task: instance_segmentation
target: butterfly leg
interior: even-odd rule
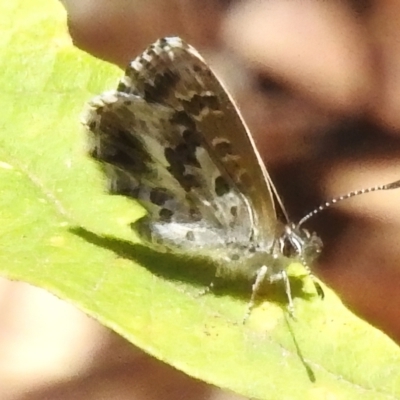
[[[307,273],[313,282],[315,289],[318,295],[321,299],[324,299],[325,295],[323,290],[321,286],[314,275],[309,267],[305,262],[306,261],[302,261],[304,267]]]
[[[252,286],[252,293],[251,298],[247,306],[247,308],[242,322],[245,323],[249,317],[253,308],[254,308],[256,296],[266,276],[267,276],[268,268],[265,264],[257,272],[256,278]]]
[[[283,281],[284,286],[286,295],[288,302],[288,311],[291,317],[294,317],[294,310],[293,299],[291,291],[290,281],[286,271],[283,270],[269,277],[269,282],[272,283],[279,281]],[[247,319],[251,311],[254,306],[255,297],[264,279],[267,274],[267,267],[263,265],[259,270],[257,274],[256,280],[252,287],[253,291],[252,290],[252,295],[245,318]]]
[[[291,317],[294,317],[294,309],[293,300],[292,296],[291,291],[290,281],[286,271],[284,270],[282,270],[280,276],[281,274],[281,280],[282,278],[285,287],[285,291],[288,301],[288,310]]]

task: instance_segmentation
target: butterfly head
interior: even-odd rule
[[[298,225],[294,224],[288,224],[284,226],[284,231],[279,240],[279,247],[281,254],[289,258],[298,256],[303,264],[307,266],[316,259],[321,252],[323,247],[322,240],[314,232],[312,233]]]

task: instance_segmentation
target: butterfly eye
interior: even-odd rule
[[[290,258],[302,255],[304,245],[307,241],[309,236],[309,232],[303,229],[299,229],[293,224],[289,224],[285,226],[283,234],[279,240],[280,244],[280,250],[282,254],[286,257]]]

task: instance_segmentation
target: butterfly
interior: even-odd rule
[[[349,193],[325,204],[309,214],[298,223],[282,222],[277,218],[277,207],[286,215],[283,205],[258,152],[249,131],[231,97],[197,50],[178,37],[167,37],[158,40],[129,64],[116,90],[106,92],[90,101],[83,121],[89,133],[90,156],[98,161],[108,179],[110,192],[137,199],[149,213],[136,224],[142,236],[149,244],[183,254],[208,258],[217,265],[217,277],[238,273],[248,276],[252,282],[252,292],[245,318],[249,315],[262,286],[266,283],[282,282],[288,302],[288,310],[293,313],[293,301],[287,267],[295,259],[300,260],[314,281],[318,293],[323,296],[322,289],[308,268],[322,250],[322,240],[314,233],[310,233],[301,226],[310,217],[339,200],[370,191],[397,188],[400,182]]]

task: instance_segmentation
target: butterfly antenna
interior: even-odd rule
[[[400,188],[400,179],[391,183],[383,185],[374,186],[372,187],[350,192],[344,195],[336,197],[326,202],[310,212],[303,217],[299,222],[297,226],[301,226],[303,224],[308,220],[321,212],[344,200],[346,200],[356,196],[377,191],[391,190]]]

